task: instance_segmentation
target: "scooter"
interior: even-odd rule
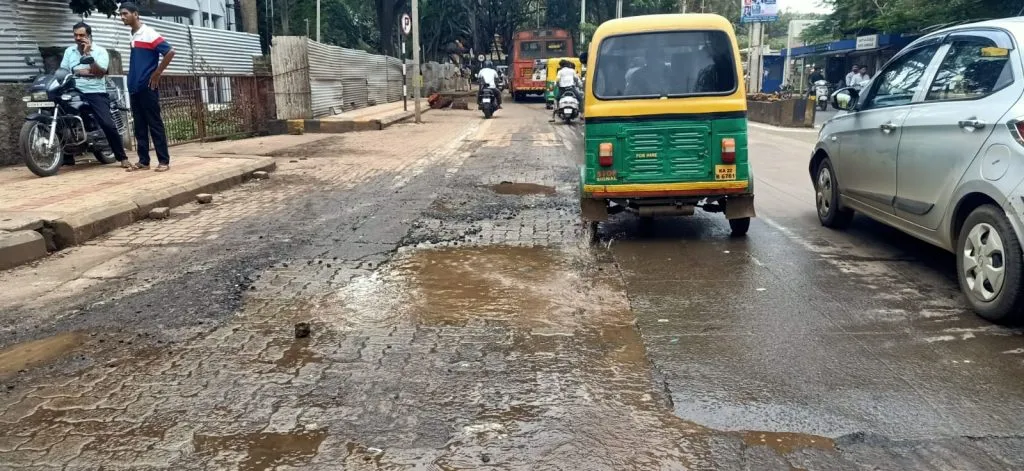
[[[564,92],[558,101],[555,113],[558,117],[563,120],[565,124],[570,124],[580,116],[580,103],[578,98],[576,92]]]
[[[826,111],[828,107],[830,92],[830,86],[826,80],[819,80],[814,83],[814,91],[816,98],[816,106],[821,111]]]
[[[483,86],[478,93],[478,108],[483,112],[485,119],[489,119],[493,116],[494,112],[498,110],[499,106],[498,100],[500,91],[494,88]]]

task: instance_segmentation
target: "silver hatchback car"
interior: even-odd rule
[[[1024,321],[1024,264],[1021,245],[1024,235],[1024,73],[1018,41],[1024,38],[1024,18],[1012,18],[952,27],[918,39],[891,59],[862,91],[842,89],[832,95],[832,105],[846,111],[823,125],[809,167],[816,194],[817,213],[822,224],[837,229],[849,225],[855,211],[955,253],[959,284],[973,310],[986,319],[1004,323]]]

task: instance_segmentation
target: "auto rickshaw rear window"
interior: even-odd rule
[[[613,36],[603,40],[599,48],[596,66],[594,93],[598,99],[623,99],[727,95],[735,92],[738,82],[732,44],[729,36],[724,31],[673,31]]]

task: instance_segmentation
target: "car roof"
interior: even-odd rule
[[[1024,37],[1024,17],[1014,17],[988,20],[951,26],[928,34],[917,40],[915,42],[961,30],[982,27],[1004,29],[1011,33],[1015,38]]]

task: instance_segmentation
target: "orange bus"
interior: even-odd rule
[[[513,39],[510,69],[510,90],[514,100],[519,100],[530,94],[544,95],[546,82],[546,59],[557,57],[573,56],[573,41],[569,31],[558,28],[545,28],[534,30],[525,30],[516,32]],[[535,76],[535,69],[539,71]]]

